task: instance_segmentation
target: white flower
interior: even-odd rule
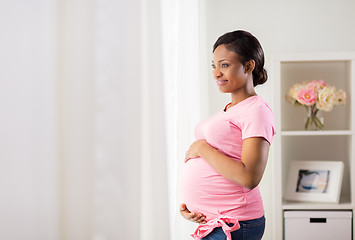
[[[297,102],[298,98],[298,96],[299,90],[304,89],[306,88],[306,84],[304,81],[303,83],[299,83],[295,84],[292,86],[291,87],[286,95],[286,99],[289,103],[294,104]]]
[[[316,105],[319,110],[327,111],[331,111],[333,108],[334,104],[336,104],[337,100],[336,96],[336,92],[335,88],[330,86],[326,86],[318,92],[318,98],[317,105]]]
[[[334,104],[339,105],[345,105],[346,101],[346,94],[344,90],[340,89],[337,91],[336,92],[336,103]]]

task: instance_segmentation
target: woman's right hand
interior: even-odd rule
[[[205,218],[207,217],[204,214],[200,213],[191,212],[187,209],[186,204],[185,205],[184,203],[180,205],[180,214],[186,219],[193,222],[200,224],[205,224],[206,222]]]

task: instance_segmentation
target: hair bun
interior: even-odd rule
[[[264,68],[260,71],[258,73],[256,69],[254,69],[253,74],[253,81],[254,87],[258,85],[264,84],[267,81],[268,77],[267,71]]]

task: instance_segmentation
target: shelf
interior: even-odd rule
[[[349,54],[349,52],[341,52],[333,53],[335,52],[323,53],[314,53],[306,55],[307,54],[302,53],[298,53],[294,52],[295,53],[290,53],[284,54],[286,53],[275,54],[273,57],[275,61],[282,62],[311,62],[320,61],[318,62],[327,61],[349,61],[355,58],[354,54]]]
[[[283,201],[283,205],[282,206],[283,210],[327,210],[331,209],[333,210],[337,209],[344,210],[349,210],[354,208],[354,206],[351,202],[349,197],[341,197],[340,202],[341,203],[331,203],[305,202],[287,201]]]
[[[350,136],[354,133],[350,130],[328,130],[324,131],[282,131],[281,134],[283,136],[348,136],[346,135]]]
[[[351,97],[355,95],[355,52],[339,53],[280,54],[273,57],[274,97],[274,109],[277,134],[275,140],[275,157],[274,172],[275,195],[274,226],[281,226],[276,231],[275,240],[281,240],[285,238],[284,228],[284,211],[317,211],[338,210],[343,211],[348,210],[355,211],[355,176],[351,173],[355,172],[355,98]],[[344,163],[344,170],[340,192],[340,203],[332,203],[292,201],[284,199],[292,161],[340,161]],[[324,129],[317,131],[310,131],[304,130],[304,126],[306,114],[305,108],[294,106],[286,101],[285,96],[292,86],[303,81],[319,80],[323,80],[331,86],[345,91],[348,97],[346,104],[342,106],[336,106],[331,112],[320,111],[318,117],[324,118]],[[355,220],[352,227],[355,229]]]

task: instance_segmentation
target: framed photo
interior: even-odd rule
[[[291,161],[286,190],[285,199],[295,201],[323,202],[334,203],[339,203],[340,192],[342,183],[344,163],[340,161]]]

